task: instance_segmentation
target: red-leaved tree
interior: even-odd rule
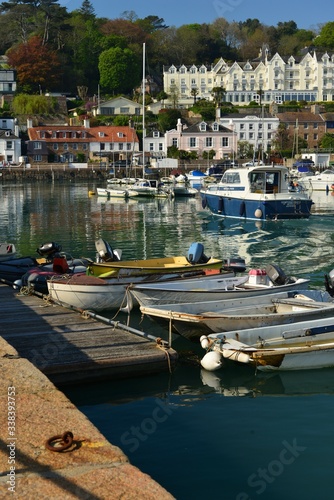
[[[35,92],[42,88],[46,90],[52,90],[61,82],[61,65],[56,51],[50,49],[47,45],[43,45],[43,41],[41,37],[37,36],[33,36],[25,43],[20,44],[12,48],[7,52],[8,62],[11,68],[16,69],[19,87],[26,92]]]

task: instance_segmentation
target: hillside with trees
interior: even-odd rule
[[[146,42],[147,64],[147,73],[161,83],[163,65],[211,64],[222,57],[228,61],[253,59],[258,56],[259,48],[264,44],[268,44],[272,54],[278,52],[281,56],[297,55],[306,47],[314,47],[318,52],[334,50],[333,22],[329,22],[315,30],[299,29],[294,21],[280,22],[275,26],[265,26],[257,19],[248,19],[243,22],[230,22],[220,17],[210,24],[189,24],[178,27],[166,25],[163,19],[153,14],[141,20],[134,11],[126,11],[118,19],[97,18],[90,0],[83,0],[80,8],[71,12],[54,0],[9,0],[0,4],[0,54],[8,56],[8,65],[16,70],[19,92],[36,94],[49,91],[77,93],[77,87],[86,88],[89,96],[96,94],[100,85],[101,94],[106,97],[122,94],[133,98],[135,89],[141,84],[142,44]]]

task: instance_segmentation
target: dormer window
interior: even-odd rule
[[[119,138],[123,138],[124,136],[124,134],[122,132],[118,132],[117,135]]]
[[[206,123],[204,122],[203,121],[200,125],[200,131],[206,131]]]
[[[105,133],[104,135],[104,132],[100,131],[99,133],[98,131],[98,136],[100,137],[104,137]]]
[[[213,130],[214,131],[218,131],[219,129],[219,125],[216,121],[214,124],[213,122],[213,128],[212,126]]]
[[[157,138],[161,136],[160,135],[159,131],[154,131],[153,133],[153,137]]]

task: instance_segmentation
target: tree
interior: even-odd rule
[[[190,93],[191,95],[194,99],[194,106],[196,103],[196,98],[199,93],[199,91],[197,87],[193,87],[195,88],[192,88]]]
[[[40,36],[35,36],[29,39],[27,43],[23,43],[7,51],[8,61],[11,67],[17,70],[17,77],[20,87],[33,93],[39,91],[40,87],[49,89],[53,89],[61,81],[61,66],[56,52],[43,45],[43,41]]]
[[[181,118],[181,113],[179,110],[173,109],[169,109],[171,110],[163,110],[159,113],[158,118],[159,129],[163,132],[167,131],[168,130],[175,129],[178,119]]]
[[[320,48],[333,50],[334,46],[334,22],[327,22],[322,28],[319,34],[314,40],[314,44],[316,47],[320,47]]]
[[[212,90],[211,95],[213,96],[216,107],[220,107],[219,106],[223,100],[226,93],[226,90],[222,87],[214,87]]]
[[[320,143],[320,147],[323,148],[330,149],[334,150],[334,134],[328,133],[326,133],[322,138]]]
[[[137,86],[140,81],[140,66],[134,53],[130,49],[112,48],[101,53],[99,59],[100,82],[105,92],[114,94],[123,93],[128,94]]]

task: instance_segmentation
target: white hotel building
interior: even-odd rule
[[[214,87],[223,87],[226,91],[224,100],[235,105],[246,105],[253,101],[269,104],[274,102],[278,104],[288,101],[305,101],[311,103],[325,101],[334,101],[334,54],[330,55],[326,53],[319,55],[315,52],[308,52],[299,57],[292,56],[284,58],[277,53],[271,58],[266,47],[260,54],[259,58],[253,61],[230,63],[221,58],[217,63],[209,67],[205,65],[197,65],[188,66],[182,65],[177,67],[173,65],[163,68],[164,86],[164,91],[170,95],[173,89],[178,96],[177,103],[179,107],[187,108],[192,106],[194,101],[191,91],[195,88],[198,93],[195,99],[213,100],[212,91]],[[165,101],[167,107],[171,105],[171,101]]]

